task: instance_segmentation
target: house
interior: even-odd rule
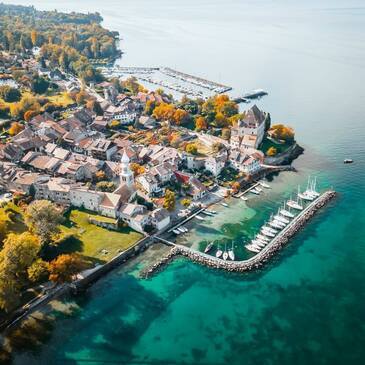
[[[155,228],[159,231],[167,227],[170,223],[170,215],[168,211],[166,209],[162,208],[158,208],[150,213],[151,223]]]
[[[119,217],[125,222],[132,228],[137,231],[143,233],[144,231],[144,227],[150,222],[149,216],[146,212],[146,207],[142,205],[134,204],[129,203],[122,205],[119,211]]]
[[[152,129],[156,127],[157,126],[157,122],[156,121],[153,117],[147,116],[140,116],[137,121],[136,123],[136,127],[139,128]]]
[[[163,185],[171,181],[171,180],[174,176],[174,171],[177,170],[177,167],[169,162],[165,162],[163,163],[155,166],[150,169],[150,174],[152,174],[157,180],[161,185]]]
[[[232,166],[238,170],[243,172],[249,175],[251,175],[257,172],[261,169],[261,165],[264,159],[264,154],[260,151],[253,149],[247,149],[245,152],[237,149],[231,151],[230,156],[230,162]]]
[[[157,180],[153,174],[149,173],[144,173],[146,174],[140,175],[136,178],[136,182],[140,185],[141,189],[143,190],[150,196],[159,192],[163,189],[160,188],[158,180]]]
[[[66,179],[58,177],[51,177],[50,179],[44,180],[39,181],[34,184],[35,192],[35,199],[40,200],[50,200],[59,204],[68,205],[70,204],[70,192],[73,185],[75,184],[73,180]]]
[[[103,116],[97,116],[93,122],[91,123],[90,128],[100,132],[103,132],[107,130],[110,120],[110,119]]]
[[[15,162],[19,161],[22,157],[23,156],[23,152],[13,143],[7,143],[1,150],[1,152],[2,158],[6,159],[10,161]]]
[[[98,212],[100,203],[102,201],[104,193],[96,191],[90,189],[85,186],[80,186],[75,188],[70,191],[70,201],[71,205],[75,207],[82,208],[92,211]]]
[[[95,158],[103,160],[111,160],[112,156],[117,152],[117,146],[111,141],[104,138],[99,138],[97,139],[92,141],[92,142],[87,148],[89,155]]]
[[[38,152],[28,152],[21,160],[22,163],[32,168],[36,171],[45,172],[52,174],[56,172],[62,162],[60,159],[42,154]]]
[[[187,194],[191,196],[194,200],[198,200],[202,198],[208,193],[208,189],[193,175],[188,173],[186,173],[179,171],[175,171],[174,173],[178,181],[182,183],[183,184],[188,186],[188,189]]]
[[[218,176],[221,172],[225,166],[227,160],[227,156],[226,152],[223,153],[216,156],[211,156],[205,159],[205,170],[211,172],[213,176]]]
[[[74,113],[73,117],[77,119],[85,125],[85,126],[91,124],[93,121],[96,115],[96,113],[91,110],[87,108],[84,108]]]

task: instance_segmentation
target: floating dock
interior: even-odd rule
[[[147,277],[151,275],[157,270],[177,256],[184,256],[197,263],[217,269],[220,269],[232,272],[244,272],[253,270],[258,268],[265,264],[271,257],[289,242],[290,238],[294,236],[299,230],[303,228],[308,221],[315,215],[317,211],[323,207],[336,196],[336,191],[330,190],[324,193],[310,204],[293,219],[270,243],[254,256],[246,260],[240,261],[225,261],[221,259],[201,252],[185,246],[179,245],[156,236],[153,239],[164,243],[173,247],[167,255],[151,267],[144,271],[143,276]]]

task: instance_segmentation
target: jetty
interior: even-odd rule
[[[261,89],[256,89],[258,90],[254,90],[251,92],[243,94],[245,95],[239,96],[233,99],[236,103],[247,103],[254,99],[260,98],[263,96],[265,96],[269,94],[265,91]]]
[[[260,268],[263,265],[282,248],[289,242],[290,238],[294,236],[318,211],[332,200],[336,196],[336,192],[332,190],[328,190],[310,204],[302,211],[266,246],[254,256],[246,260],[238,261],[225,261],[219,258],[201,252],[191,248],[173,243],[157,236],[152,237],[157,241],[162,242],[172,247],[169,253],[151,267],[144,271],[143,276],[147,277],[151,275],[157,270],[178,256],[183,256],[195,262],[206,266],[231,272],[245,272]]]

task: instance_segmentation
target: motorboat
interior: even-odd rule
[[[286,204],[284,203],[283,209],[280,210],[280,214],[283,216],[287,217],[288,218],[293,218],[296,216],[288,210],[286,208]]]
[[[213,216],[213,213],[212,213],[208,211],[204,210],[200,213],[202,213],[208,216]]]
[[[194,217],[200,220],[204,220],[204,218],[199,215],[197,215]]]
[[[227,203],[222,202],[221,205],[225,207],[229,207]]]
[[[244,246],[246,247],[245,248],[250,251],[256,253],[260,252],[260,249],[253,246],[254,245],[249,244]]]
[[[284,223],[275,219],[272,221],[272,222],[283,228],[285,228],[286,224],[287,223]]]
[[[218,249],[215,256],[218,258],[220,258],[222,256],[223,252],[218,245]]]
[[[345,163],[343,164],[350,164],[354,162],[353,159],[347,158],[346,159],[345,158],[343,162]]]
[[[259,195],[261,193],[259,191],[254,188],[248,191],[250,191],[250,192],[256,195]]]
[[[178,230],[176,229],[175,228],[172,232],[177,235],[181,234],[182,233]]]
[[[204,251],[204,253],[208,253],[212,248],[214,244],[214,242],[210,242],[206,247]]]
[[[178,227],[177,230],[182,233],[185,233],[185,231],[182,227]]]
[[[248,201],[248,198],[243,196],[241,196],[241,200],[246,201]]]
[[[269,185],[266,183],[262,181],[260,181],[259,184],[263,187],[267,189],[270,189],[271,188],[270,185]]]
[[[262,248],[266,246],[265,244],[257,240],[252,240],[251,243],[256,245]]]
[[[260,193],[262,192],[262,189],[260,187],[256,186],[255,189],[257,191]]]

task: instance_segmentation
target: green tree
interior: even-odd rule
[[[35,260],[29,268],[28,266],[27,272],[29,280],[34,283],[41,282],[42,282],[48,279],[49,273],[48,263],[39,258],[39,259]]]
[[[32,91],[37,94],[43,94],[48,90],[50,82],[44,78],[40,76],[38,76],[33,78],[31,86]]]
[[[5,100],[4,101],[9,103],[18,102],[21,98],[21,93],[19,90],[19,89],[8,86],[0,86],[0,97]]]
[[[37,234],[41,241],[42,245],[45,245],[51,242],[53,236],[54,236],[60,232],[59,226],[64,220],[61,212],[54,204],[49,201],[45,200],[36,200],[27,207],[25,218],[25,222],[29,228],[31,232]]]

